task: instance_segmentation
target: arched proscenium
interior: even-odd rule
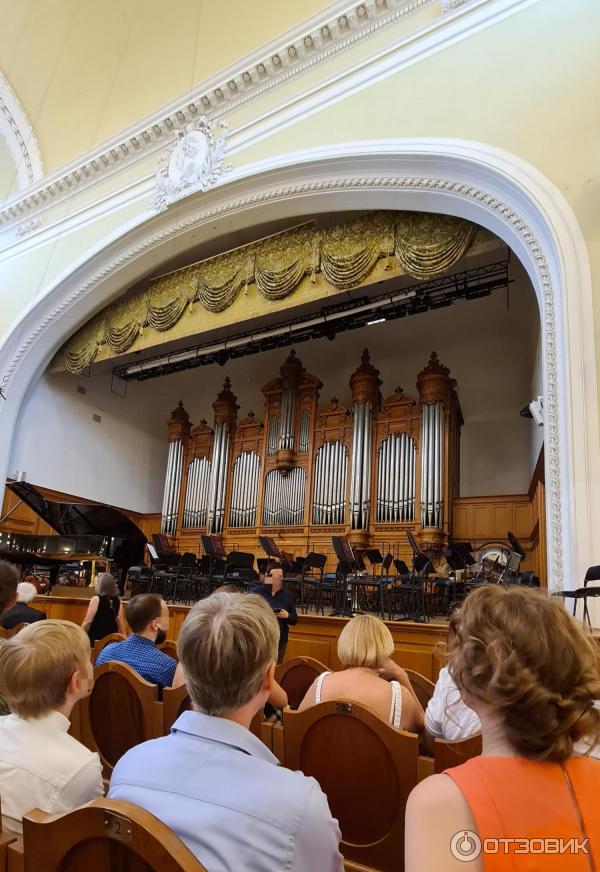
[[[288,154],[236,170],[209,192],[195,194],[152,218],[147,211],[105,238],[43,289],[0,347],[0,383],[5,399],[0,398],[0,480],[8,473],[12,437],[25,394],[70,334],[134,283],[155,270],[173,256],[173,241],[177,239],[178,253],[197,251],[199,245],[257,224],[312,214],[371,209],[410,209],[455,215],[481,224],[504,240],[527,268],[540,307],[544,377],[545,449],[549,586],[553,589],[577,587],[587,567],[596,561],[594,531],[600,528],[600,465],[596,360],[591,274],[585,239],[569,206],[559,189],[529,164],[504,151],[479,143],[445,139],[352,141]]]

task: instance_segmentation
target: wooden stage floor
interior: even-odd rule
[[[447,624],[442,622],[423,623],[407,621],[386,622],[392,634],[395,646],[394,659],[402,666],[419,672],[434,681],[443,662],[443,648],[447,640]],[[337,639],[348,618],[323,616],[310,613],[306,615],[299,614],[298,624],[290,628],[289,642],[286,653],[286,660],[298,656],[311,656],[333,670],[340,668],[337,656]],[[81,624],[86,613],[89,599],[79,597],[56,596],[37,596],[32,605],[46,613],[48,617],[64,619]],[[170,624],[168,637],[176,640],[182,623],[189,611],[189,606],[169,604]]]

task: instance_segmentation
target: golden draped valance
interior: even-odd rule
[[[372,271],[381,258],[394,258],[405,273],[420,279],[431,278],[449,269],[466,253],[477,232],[477,226],[458,218],[429,213],[380,211],[357,217],[321,231],[311,222],[228,252],[210,258],[151,281],[146,288],[108,306],[70,338],[62,350],[66,367],[72,373],[80,372],[92,363],[100,345],[105,344],[115,353],[127,352],[146,326],[158,332],[169,331],[180,320],[187,308],[199,303],[207,312],[219,313],[231,306],[242,289],[252,284],[267,301],[283,300],[294,292],[307,275],[313,279],[319,270],[332,288],[344,290],[359,286]]]

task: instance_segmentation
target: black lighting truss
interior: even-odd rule
[[[324,337],[333,340],[338,333],[361,328],[370,323],[393,320],[449,306],[458,300],[473,300],[488,296],[495,290],[509,287],[509,259],[500,261],[459,273],[425,281],[374,297],[354,297],[337,304],[325,307],[313,315],[307,315],[258,330],[241,332],[227,338],[126,364],[113,368],[113,376],[125,381],[134,380],[142,381],[201,366],[216,364],[223,366],[228,360]]]

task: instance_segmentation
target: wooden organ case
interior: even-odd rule
[[[433,351],[426,367],[417,375],[417,398],[398,388],[387,398],[382,398],[379,374],[365,349],[360,364],[350,378],[352,408],[345,408],[336,398],[319,407],[321,380],[307,372],[293,350],[280,368],[280,375],[263,386],[264,424],[251,412],[238,422],[238,405],[228,378],[213,405],[214,419],[212,428],[205,420],[193,427],[181,402],[168,421],[169,447],[161,527],[180,551],[200,552],[200,535],[207,532],[222,536],[225,550],[260,552],[258,535],[273,537],[281,550],[300,556],[312,550],[327,554],[330,570],[336,563],[330,537],[345,534],[359,550],[374,548],[410,563],[411,551],[405,532],[411,531],[423,550],[439,553],[451,539],[452,501],[459,496],[459,457],[462,417],[454,380]]]

